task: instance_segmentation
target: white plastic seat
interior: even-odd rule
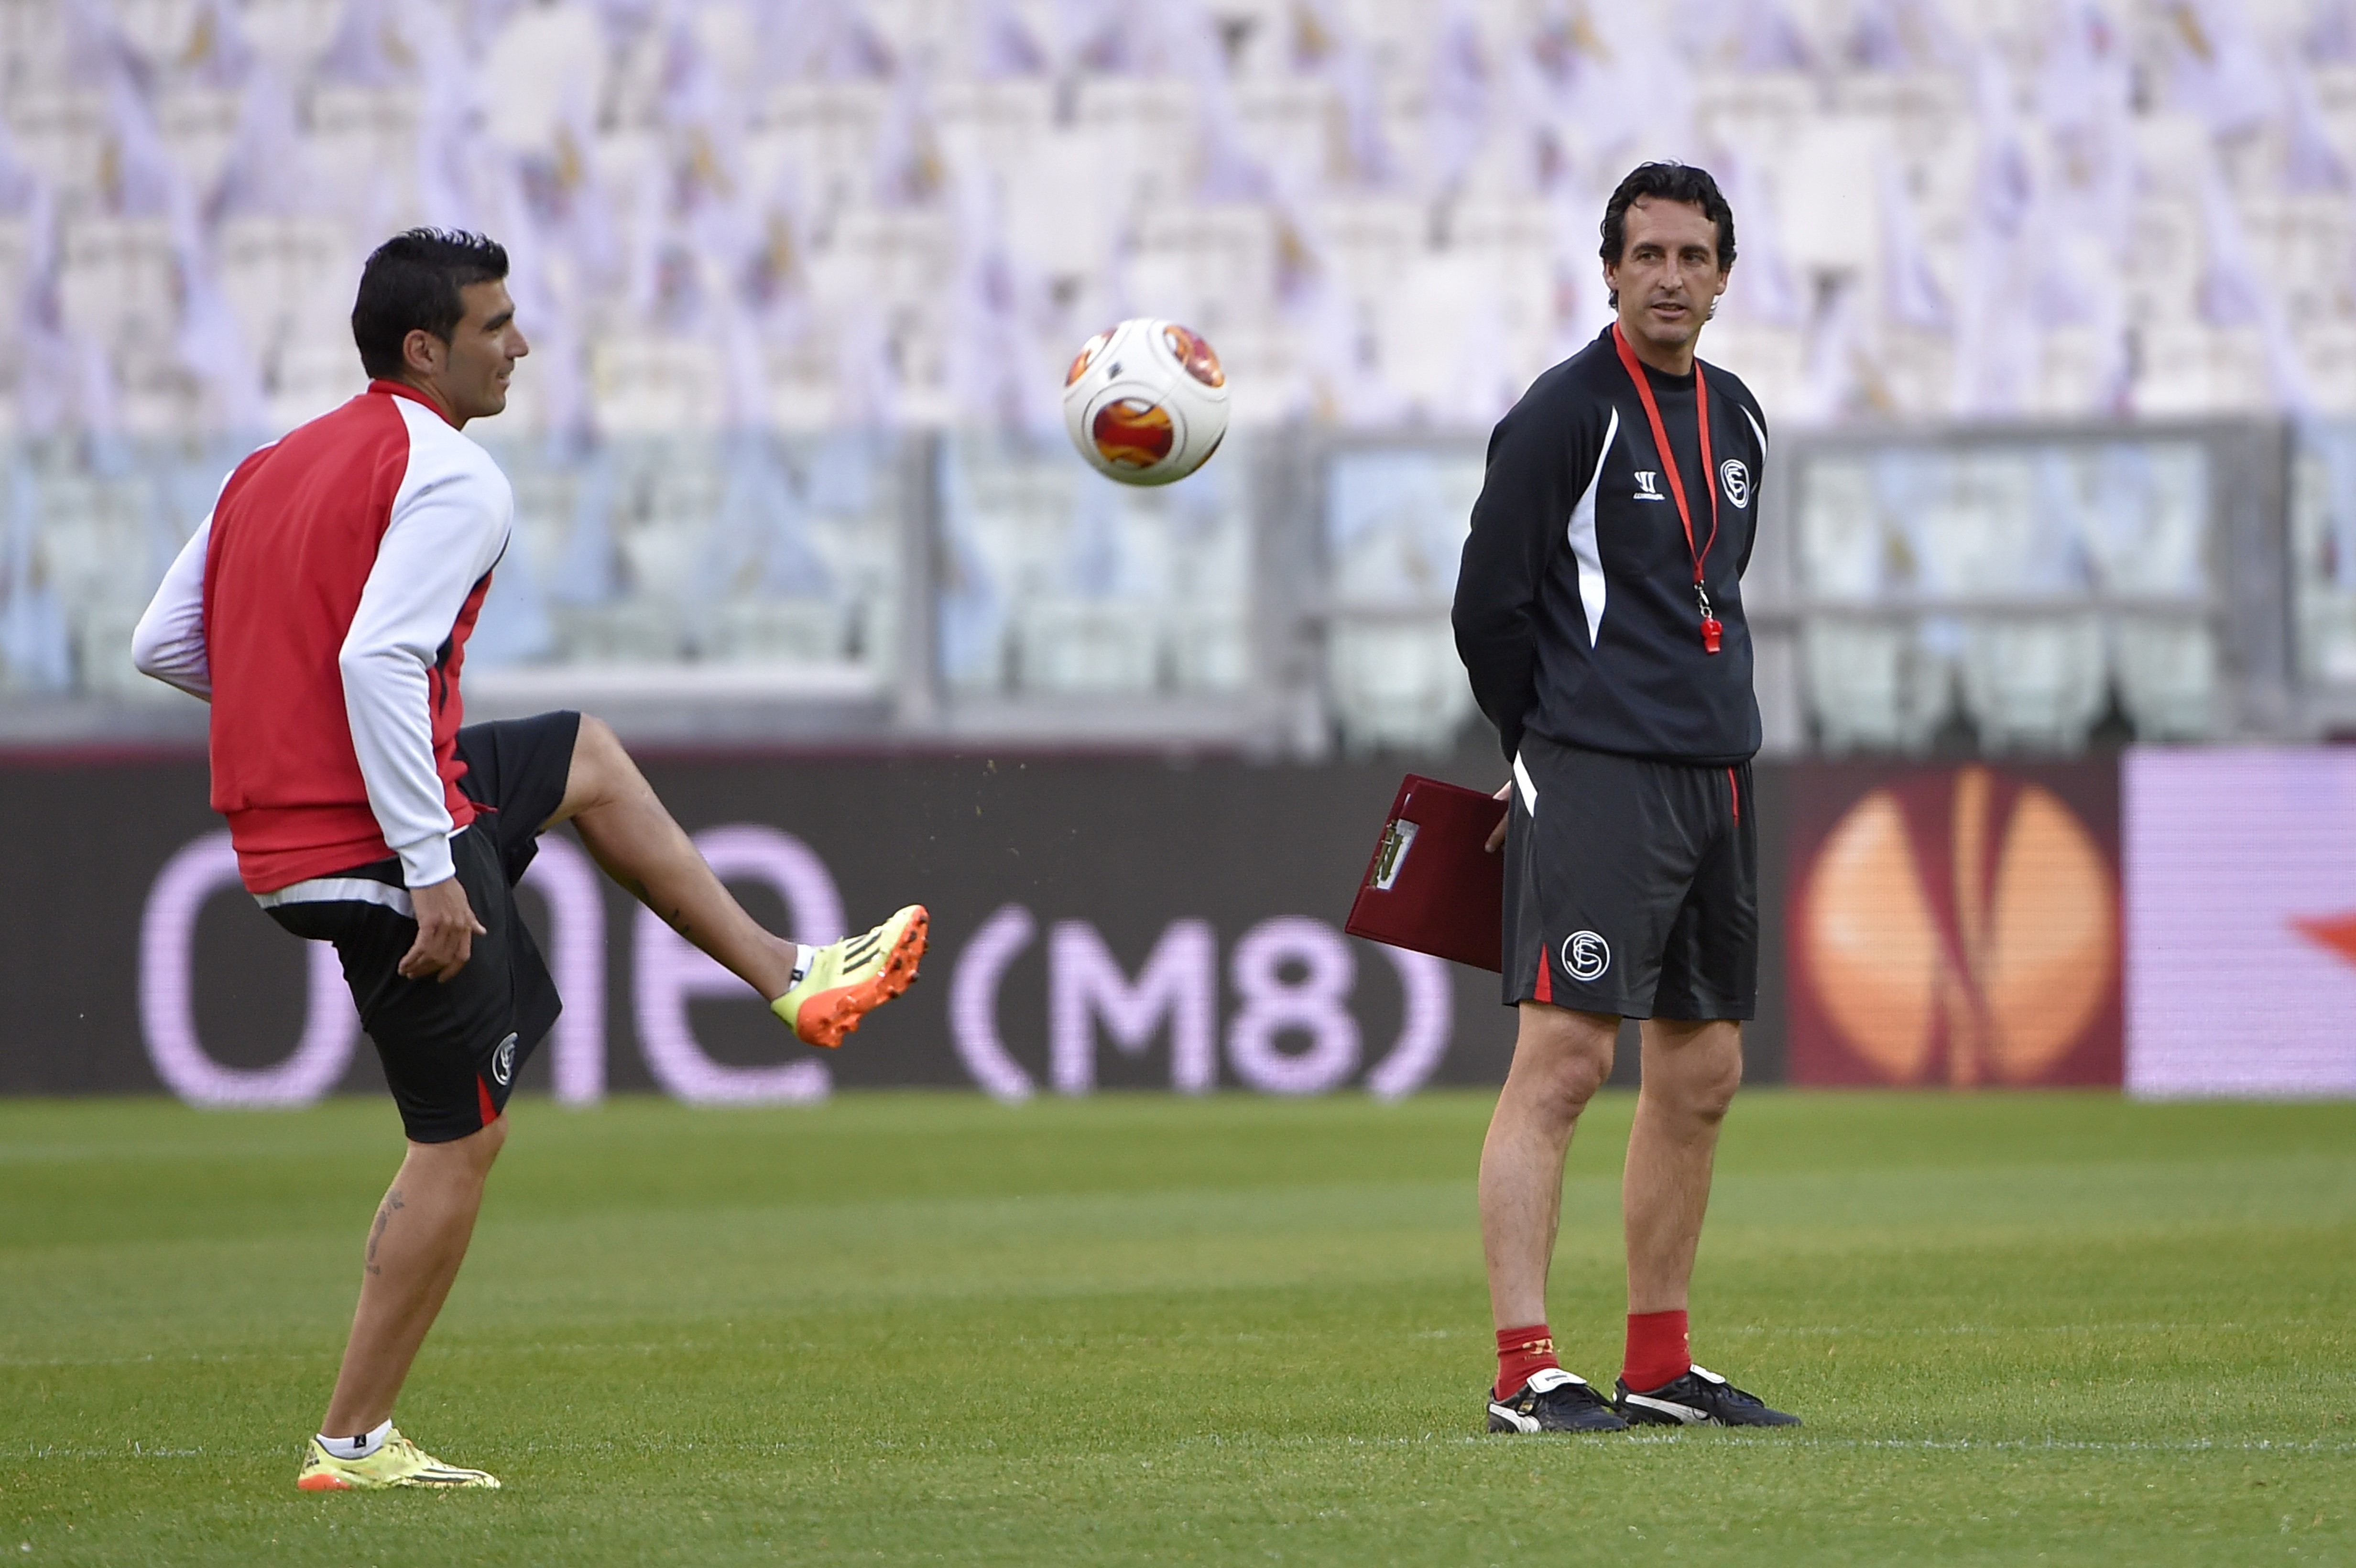
[[[1962,662],[1963,692],[1984,744],[1993,750],[2074,751],[2105,704],[2105,670],[2101,627],[2092,616],[2072,616],[2048,622],[1997,622],[1972,628]]]
[[[167,340],[178,325],[175,261],[168,223],[163,219],[88,216],[63,224],[60,235],[59,303],[68,326],[111,347],[132,339]]]
[[[1294,182],[1313,188],[1326,180],[1341,161],[1343,153],[1333,144],[1341,124],[1341,108],[1333,83],[1318,78],[1274,77],[1236,82],[1233,96],[1241,137],[1253,154],[1268,165],[1285,172]]]
[[[1141,693],[1153,690],[1158,684],[1160,645],[1158,620],[1150,608],[1128,601],[1038,597],[1023,602],[1016,613],[1019,682],[1023,690],[1045,693]]]
[[[753,104],[753,129],[778,138],[799,178],[806,201],[830,204],[868,198],[873,188],[875,151],[890,105],[892,89],[885,83],[868,80],[783,82]]]
[[[1055,85],[1044,79],[1020,78],[1007,80],[944,81],[931,89],[930,106],[945,154],[955,166],[980,177],[1001,176],[1008,185],[1017,185],[1036,175],[1030,163],[1040,143],[1051,134],[1055,115]],[[1056,193],[1068,201],[1071,192],[1067,187]]]
[[[1104,145],[1112,179],[1100,198],[1146,215],[1177,201],[1191,184],[1197,140],[1198,93],[1191,83],[1173,79],[1122,77],[1087,77],[1081,79],[1075,116],[1079,133]]]
[[[1346,747],[1360,752],[1382,748],[1435,751],[1447,749],[1474,711],[1474,703],[1455,649],[1452,633],[1445,619],[1408,622],[1337,618],[1327,630],[1325,669],[1335,720]]]
[[[1128,272],[1130,303],[1138,313],[1182,319],[1214,340],[1229,325],[1255,325],[1268,315],[1276,265],[1276,236],[1270,210],[1260,204],[1159,205],[1139,214]]]
[[[264,360],[265,389],[269,418],[274,428],[285,431],[336,408],[365,389],[368,379],[356,349],[348,335],[339,339],[322,333],[284,338]]]
[[[849,658],[845,604],[827,600],[797,598],[731,599],[705,608],[695,617],[698,645],[710,659],[744,663],[840,663]]]
[[[603,605],[551,604],[549,611],[562,660],[570,663],[604,666],[667,665],[681,663],[685,651],[676,610],[666,603],[644,598],[624,598]]]
[[[286,338],[308,332],[345,336],[360,257],[351,227],[340,219],[246,216],[225,219],[214,232],[214,253],[218,283],[257,353]]]
[[[594,342],[590,356],[591,393],[599,427],[615,435],[655,434],[716,428],[724,411],[725,368],[719,348],[712,343],[675,333],[625,331],[604,336]]]
[[[168,157],[197,190],[209,189],[225,167],[244,106],[241,91],[201,86],[184,86],[156,94],[151,101],[156,132]]]
[[[24,299],[31,265],[31,237],[29,222],[20,218],[0,215],[0,302],[18,303]],[[14,359],[11,352],[18,339],[22,312],[17,308],[0,309],[0,361]]]
[[[2123,618],[2115,629],[2115,651],[2113,670],[2123,706],[2140,740],[2200,741],[2214,738],[2217,652],[2214,632],[2197,619]]]
[[[11,83],[4,104],[15,155],[69,199],[96,193],[101,185],[108,144],[106,97],[102,90],[37,79]]]
[[[1855,750],[1919,752],[1926,746],[1952,709],[1952,673],[1945,661],[1927,655],[1912,627],[1879,623],[1821,618],[1804,626],[1801,637],[1806,706],[1824,750],[1837,752]]]
[[[1249,623],[1243,614],[1215,607],[1203,611],[1181,603],[1166,616],[1168,654],[1173,682],[1179,690],[1194,692],[1239,692],[1251,682],[1253,665]]]

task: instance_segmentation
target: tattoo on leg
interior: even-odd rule
[[[380,1275],[380,1268],[376,1262],[378,1248],[388,1224],[391,1212],[404,1207],[402,1192],[396,1188],[388,1192],[376,1215],[366,1251],[365,1266],[367,1273],[372,1275]]]

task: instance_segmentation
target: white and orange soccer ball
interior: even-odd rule
[[[1193,474],[1209,459],[1226,432],[1229,394],[1219,360],[1206,340],[1183,325],[1157,319],[1133,318],[1089,339],[1071,363],[1063,397],[1066,428],[1076,447],[1089,465],[1117,481],[1136,485],[1162,485]]]

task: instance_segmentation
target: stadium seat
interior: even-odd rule
[[[239,11],[239,30],[247,43],[285,78],[304,80],[332,42],[342,19],[348,0],[243,0]]]
[[[1704,357],[1739,375],[1772,421],[1798,398],[1805,371],[1807,347],[1804,335],[1800,329],[1750,321],[1738,317],[1715,323],[1708,330]]]
[[[825,601],[768,598],[724,600],[703,611],[693,632],[697,646],[704,657],[716,661],[748,663],[828,664],[845,662],[851,656],[846,605]]]
[[[329,217],[244,216],[223,219],[213,239],[217,281],[257,350],[267,352],[286,339],[309,335],[341,336],[348,330],[349,293],[359,269],[361,247],[349,223]]]
[[[1334,720],[1345,747],[1357,752],[1388,747],[1431,751],[1446,749],[1476,711],[1446,621],[1355,620],[1338,615],[1327,625],[1325,667]]]
[[[271,424],[278,430],[289,429],[337,406],[364,389],[368,379],[348,334],[335,334],[323,330],[284,339],[264,362],[265,386]]]
[[[1138,213],[1126,272],[1127,295],[1134,311],[1183,320],[1216,341],[1230,325],[1256,325],[1269,304],[1278,265],[1276,234],[1269,209],[1256,204],[1182,205],[1153,203]]]
[[[1123,600],[1033,597],[1025,599],[1015,611],[1015,682],[1018,690],[1056,694],[1147,693],[1162,687],[1162,638],[1151,607]]]
[[[1273,169],[1280,170],[1294,188],[1315,188],[1346,171],[1347,148],[1340,144],[1342,106],[1333,83],[1320,78],[1272,77],[1237,81],[1233,91],[1240,136],[1255,155]]]
[[[613,333],[594,340],[590,352],[591,391],[599,428],[615,435],[632,436],[708,431],[718,428],[725,412],[726,382],[723,357],[716,343],[674,331],[636,330]]]
[[[1796,69],[1766,71],[1717,67],[1696,72],[1693,84],[1695,125],[1711,144],[1722,147],[1787,145],[1797,126],[1820,112],[1822,91],[1816,77]]]
[[[1961,666],[1962,687],[1968,712],[1976,725],[1982,744],[1993,750],[2074,751],[2103,708],[2106,693],[2102,630],[2093,615],[2077,615],[2036,622],[1992,621],[1970,628]]]
[[[0,215],[0,302],[23,302],[30,280],[32,235],[29,222],[20,218]],[[0,365],[8,368],[0,372],[0,380],[13,379],[15,350],[22,323],[22,309],[0,309]]]
[[[873,191],[875,148],[891,101],[891,85],[873,80],[789,81],[775,86],[753,103],[749,123],[755,131],[778,136],[804,185],[804,200],[827,208],[842,202],[870,200]]]
[[[666,666],[680,662],[687,648],[674,607],[651,599],[629,598],[601,605],[551,604],[548,613],[554,630],[559,660],[565,663],[594,667]]]
[[[1819,745],[1827,752],[1870,751],[1920,752],[1952,711],[1954,676],[1949,663],[1923,649],[1913,628],[1902,624],[1819,618],[1804,625],[1801,638],[1805,704]]]
[[[65,83],[60,74],[43,73],[11,81],[5,109],[14,155],[38,175],[69,202],[89,199],[100,191],[111,145],[104,94],[96,89]]]
[[[1044,79],[1021,78],[1009,80],[942,81],[931,90],[931,109],[945,153],[955,168],[974,177],[1003,179],[1011,172],[1028,168],[1040,142],[1053,132],[1055,112],[1055,87]]]
[[[197,191],[209,191],[224,169],[243,108],[243,93],[238,90],[186,84],[156,94],[152,104],[156,131],[167,155]]]
[[[1202,609],[1180,603],[1166,616],[1168,668],[1175,688],[1185,693],[1239,693],[1251,686],[1254,667],[1249,623],[1241,611],[1216,605]]]
[[[2211,739],[2217,733],[2216,697],[2217,649],[2213,631],[2198,620],[2123,616],[2114,629],[2116,650],[2113,668],[2122,705],[2141,741],[2194,741]]]
[[[168,342],[177,325],[177,266],[168,221],[161,218],[123,218],[92,215],[72,219],[60,226],[59,293],[66,326],[112,347],[134,340]]]
[[[110,355],[115,417],[120,432],[137,437],[167,437],[201,427],[206,401],[201,385],[177,357],[172,340],[129,336]]]
[[[1161,78],[1082,77],[1076,99],[1076,130],[1104,147],[1108,184],[1103,196],[1119,208],[1132,208],[1148,219],[1185,197],[1196,173],[1194,125],[1200,104],[1195,91],[1184,81]]]

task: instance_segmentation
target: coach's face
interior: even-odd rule
[[[1625,212],[1622,260],[1603,268],[1607,285],[1618,293],[1618,318],[1624,335],[1661,352],[1689,350],[1716,300],[1728,287],[1729,272],[1718,263],[1716,226],[1696,205],[1656,198],[1638,198]]]
[[[463,427],[468,420],[496,415],[504,410],[515,362],[529,354],[529,346],[516,324],[514,304],[503,282],[492,281],[466,284],[459,291],[465,312],[447,342],[422,330],[411,332],[404,348],[413,380],[436,400],[454,424]]]

